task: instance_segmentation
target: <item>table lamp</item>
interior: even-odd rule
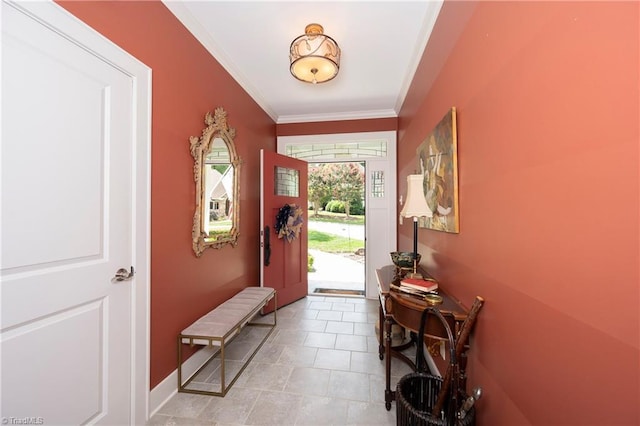
[[[401,217],[413,217],[414,230],[413,259],[413,273],[409,274],[409,278],[424,278],[417,271],[417,252],[418,230],[418,221],[419,217],[432,217],[433,214],[426,201],[423,190],[423,175],[419,174],[407,175],[407,194],[405,203],[400,214]]]

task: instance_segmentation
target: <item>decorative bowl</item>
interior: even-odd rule
[[[413,268],[413,252],[391,252],[390,254],[393,264],[400,268]],[[419,264],[421,257],[420,253],[417,253],[417,262]]]

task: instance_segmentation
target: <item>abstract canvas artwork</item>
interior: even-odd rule
[[[456,108],[452,107],[417,149],[418,165],[420,172],[424,176],[423,187],[426,200],[433,214],[431,218],[421,217],[418,226],[435,230],[454,233],[459,233],[458,179],[457,168],[457,143],[456,120]]]

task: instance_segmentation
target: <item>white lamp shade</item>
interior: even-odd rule
[[[407,194],[405,203],[400,214],[401,217],[432,217],[433,214],[426,201],[423,190],[423,175],[419,174],[407,175]]]

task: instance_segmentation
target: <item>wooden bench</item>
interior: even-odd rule
[[[277,298],[275,289],[266,287],[250,287],[244,289],[236,295],[200,318],[180,333],[178,337],[178,391],[182,392],[220,396],[225,395],[272,332],[276,324]],[[252,326],[271,327],[247,358],[244,359],[241,367],[227,384],[227,378],[225,372],[225,348],[240,332],[247,325]],[[203,345],[215,349],[206,362],[183,383],[182,376],[182,352],[183,344],[193,345]],[[220,381],[219,390],[207,390],[195,383],[191,388],[186,388],[219,354],[220,364],[218,368]],[[275,307],[273,315],[273,323],[267,323],[253,322],[252,320],[271,299],[274,299]]]

